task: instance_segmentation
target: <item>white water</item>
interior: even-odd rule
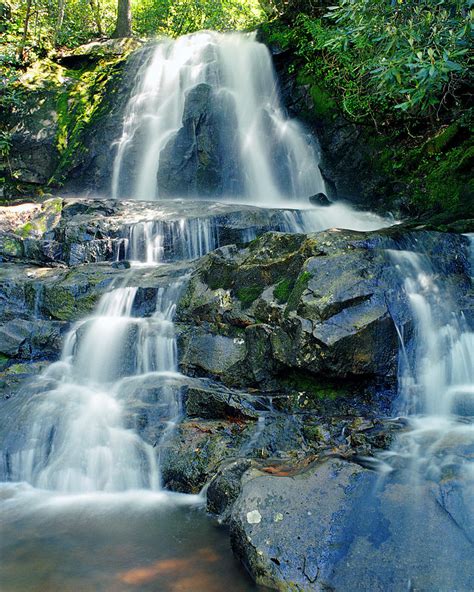
[[[229,187],[220,197],[241,196],[255,204],[274,204],[285,198],[305,198],[324,190],[324,183],[320,172],[315,148],[298,123],[286,117],[279,99],[277,83],[269,50],[255,40],[255,34],[201,32],[174,40],[163,40],[156,45],[151,58],[142,65],[138,73],[136,85],[128,105],[113,167],[112,196],[148,200],[159,199],[160,188],[157,176],[162,151],[181,129],[187,93],[202,82],[211,85],[214,96],[230,101],[232,113],[236,119],[235,137],[225,139],[226,143],[236,142],[238,147],[236,157],[233,150],[223,149],[222,158],[233,161],[221,163],[224,169],[227,164],[236,165],[243,187]],[[127,197],[123,188],[132,169],[134,181]]]
[[[123,239],[116,255],[117,261],[122,254],[124,258],[136,264],[141,263],[148,265],[158,263],[168,258],[190,260],[201,257],[219,246],[219,238],[214,218],[201,218],[187,219],[183,218],[178,221],[165,222],[158,220],[148,220],[132,224],[127,230],[127,237]]]
[[[167,379],[177,375],[176,343],[172,319],[182,281],[158,290],[156,312],[151,318],[141,319],[132,317],[132,308],[137,288],[118,288],[104,295],[99,303],[95,316],[76,324],[66,338],[61,361],[51,365],[38,381],[38,387],[48,384],[49,389],[39,388],[41,392],[30,401],[31,415],[28,420],[31,424],[22,449],[10,454],[10,480],[25,481],[39,488],[68,492],[120,491],[136,489],[160,489],[156,451],[138,435],[127,413],[128,397],[152,378],[155,386],[161,385],[158,406],[164,407],[163,419],[172,423],[179,413],[178,390],[167,385]]]
[[[399,381],[400,401],[399,413],[410,417],[410,429],[399,438],[394,448],[386,456],[390,462],[393,457],[403,457],[411,463],[414,477],[442,478],[444,471],[457,466],[468,487],[474,486],[474,461],[469,461],[469,450],[474,451],[474,332],[469,329],[463,315],[457,311],[448,291],[436,273],[427,255],[406,251],[390,251],[390,256],[397,266],[404,281],[404,288],[413,317],[414,324],[413,351],[407,352],[402,344]]]

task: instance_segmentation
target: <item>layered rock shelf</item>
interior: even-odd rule
[[[388,558],[408,567],[417,560],[420,589],[443,589],[443,565],[451,558],[442,556],[435,571],[423,558],[402,554],[408,531],[397,529],[407,483],[395,476],[378,487],[380,475],[374,468],[395,437],[406,430],[406,422],[391,418],[396,393],[401,333],[407,350],[412,346],[413,322],[390,250],[403,248],[434,253],[437,272],[445,276],[446,292],[467,316],[472,315],[467,238],[397,225],[380,231],[360,232],[338,229],[308,234],[285,233],[284,211],[218,203],[202,211],[202,202],[177,200],[163,203],[124,202],[54,198],[35,205],[3,208],[0,283],[0,379],[2,414],[13,417],[21,401],[33,396],[29,380],[58,358],[65,333],[72,323],[92,315],[101,296],[113,287],[137,287],[131,315],[139,320],[153,315],[158,291],[180,277],[184,281],[175,316],[180,374],[170,380],[181,393],[183,417],[160,453],[163,486],[175,491],[195,494],[208,484],[208,509],[229,524],[233,548],[257,582],[279,590],[386,589],[392,568],[384,569]],[[472,555],[472,534],[462,519],[455,478],[446,478],[442,485],[420,484],[431,520],[425,532],[413,533],[414,538],[431,536],[434,531],[457,542],[460,570],[467,574]],[[127,421],[147,443],[155,446],[163,429],[155,408],[163,385],[154,377],[140,384],[140,396],[127,402]],[[160,236],[161,264],[152,266],[133,264],[133,249],[145,249],[143,229],[147,223],[149,232]],[[175,261],[185,226],[194,223],[198,234],[197,247]],[[199,245],[206,235],[211,252],[202,256]],[[459,589],[465,589],[467,575],[459,575]],[[2,432],[2,438],[22,437],[19,433]],[[366,518],[355,526],[353,517],[362,513]]]

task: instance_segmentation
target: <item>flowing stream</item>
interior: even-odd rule
[[[4,453],[3,471],[8,481],[0,486],[0,508],[2,563],[0,570],[0,589],[4,592],[62,592],[107,590],[122,591],[135,590],[218,591],[225,587],[230,578],[236,591],[248,591],[257,589],[231,556],[229,543],[223,531],[209,523],[203,513],[196,510],[203,504],[202,496],[175,494],[163,491],[160,484],[159,452],[180,416],[180,393],[176,341],[173,319],[177,300],[187,278],[183,276],[156,290],[156,311],[148,318],[138,318],[132,314],[138,288],[123,286],[113,289],[102,297],[93,316],[75,324],[66,336],[61,359],[53,364],[28,387],[30,397],[22,409],[24,431],[20,439],[15,432]],[[162,257],[162,238],[145,225],[131,230],[127,241],[127,253],[136,263],[128,278],[133,284],[133,273],[140,273],[140,265],[159,265]],[[153,403],[157,424],[162,424],[160,436],[153,446],[144,441],[135,428],[130,402],[136,403]],[[198,256],[206,243],[205,231],[197,243],[191,243],[187,256]],[[23,549],[21,557],[17,554],[17,544]]]

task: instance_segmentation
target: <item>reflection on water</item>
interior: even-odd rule
[[[140,491],[112,494],[57,495],[33,489],[26,485],[5,484],[0,487],[0,591],[5,592],[219,592],[223,590],[246,592],[261,590],[249,578],[232,556],[226,532],[207,517],[197,496],[184,496]]]

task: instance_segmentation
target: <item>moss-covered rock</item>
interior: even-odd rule
[[[395,309],[398,327],[405,326],[405,335],[410,335],[410,318],[406,301],[400,304],[395,287],[401,281],[387,257],[385,249],[412,242],[411,233],[395,227],[384,232],[362,233],[347,231],[328,231],[309,236],[268,233],[241,249],[233,248],[221,249],[201,259],[191,279],[186,293],[178,307],[178,320],[182,328],[180,340],[181,364],[184,371],[196,374],[216,375],[228,385],[255,386],[271,390],[289,371],[313,376],[314,383],[295,404],[295,408],[319,407],[322,401],[340,397],[333,380],[342,380],[340,393],[343,397],[364,396],[367,383],[385,383],[393,386],[396,382],[399,339],[393,317]],[[437,255],[437,263],[449,274],[453,292],[464,293],[467,288],[466,259],[461,266],[455,252],[465,250],[464,238],[425,232],[416,234],[418,242]],[[221,268],[226,288],[217,287]],[[275,298],[275,292],[284,295],[279,299]]]

